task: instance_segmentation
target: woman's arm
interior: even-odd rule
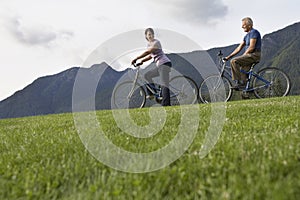
[[[146,54],[147,57],[141,60],[140,63],[140,64],[144,64],[143,63],[148,61],[152,59],[153,58],[149,55],[148,57]],[[143,54],[142,55],[138,57],[131,62],[133,64],[135,64],[137,60],[142,58],[144,57],[141,57]]]
[[[153,58],[149,55],[156,51],[158,48],[157,44],[155,42],[152,47],[151,45],[144,53],[141,54],[141,55],[137,57],[133,60],[132,61],[131,63],[133,64],[137,62],[136,61],[145,57],[147,57],[141,61],[141,63],[145,62]]]
[[[147,57],[141,60],[141,63],[143,63],[148,61],[152,59],[152,57],[151,56],[147,56]]]

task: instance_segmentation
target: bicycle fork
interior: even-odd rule
[[[134,79],[132,88],[127,97],[127,99],[130,99],[132,96],[136,85],[137,79],[138,81],[139,72],[138,70],[135,76],[135,79]]]

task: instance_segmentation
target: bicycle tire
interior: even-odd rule
[[[182,105],[193,104],[197,102],[198,100],[198,88],[196,83],[190,77],[184,76],[176,76],[172,78],[169,83],[170,95],[170,101],[172,106],[175,105]]]
[[[290,80],[287,74],[280,69],[273,67],[269,67],[261,70],[257,73],[260,77],[270,82],[272,84],[268,85],[257,77],[256,76],[253,80],[254,95],[258,98],[259,98],[282,97],[288,95],[288,94],[290,90]]]
[[[140,108],[144,107],[146,99],[145,90],[139,84],[135,84],[135,87],[133,88],[134,83],[133,81],[127,81],[120,84],[116,87],[115,88],[113,92],[113,97],[112,101],[113,109],[119,109],[136,108]],[[130,98],[129,95],[132,90],[133,89],[133,93],[132,94]]]
[[[226,102],[230,99],[232,95],[231,82],[228,78],[224,76],[220,77],[220,75],[212,75],[204,79],[204,80],[201,84],[199,89],[199,93],[200,99],[203,103],[220,102]],[[222,78],[222,82],[220,82],[220,78]],[[220,83],[224,82],[223,83],[223,84]]]

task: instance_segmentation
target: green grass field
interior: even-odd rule
[[[200,105],[200,124],[197,135],[189,149],[176,161],[170,165],[160,170],[147,173],[127,173],[115,170],[106,166],[94,158],[84,147],[77,133],[72,114],[62,114],[14,119],[0,120],[0,199],[127,199],[250,199],[300,199],[300,131],[299,127],[300,111],[300,96],[283,98],[229,102],[226,106],[226,122],[218,142],[212,150],[204,159],[200,159],[198,153],[203,141],[204,135],[210,120],[210,105]],[[166,109],[168,118],[163,131],[148,140],[137,139],[120,132],[113,121],[111,111],[98,111],[97,116],[108,136],[114,143],[129,151],[144,152],[152,151],[168,143],[173,137],[180,118],[178,108],[170,107]],[[130,111],[139,123],[149,123],[148,109]]]

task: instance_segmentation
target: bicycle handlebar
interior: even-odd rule
[[[219,57],[223,56],[223,54],[221,50],[220,50],[218,54]]]
[[[132,63],[133,66],[137,68],[138,67],[142,65],[142,63]]]
[[[223,54],[221,50],[220,50],[217,55],[223,63],[227,62],[229,60],[225,58],[227,57],[223,57]]]
[[[226,62],[228,61],[229,60],[224,57],[222,57],[222,61],[225,62]]]

